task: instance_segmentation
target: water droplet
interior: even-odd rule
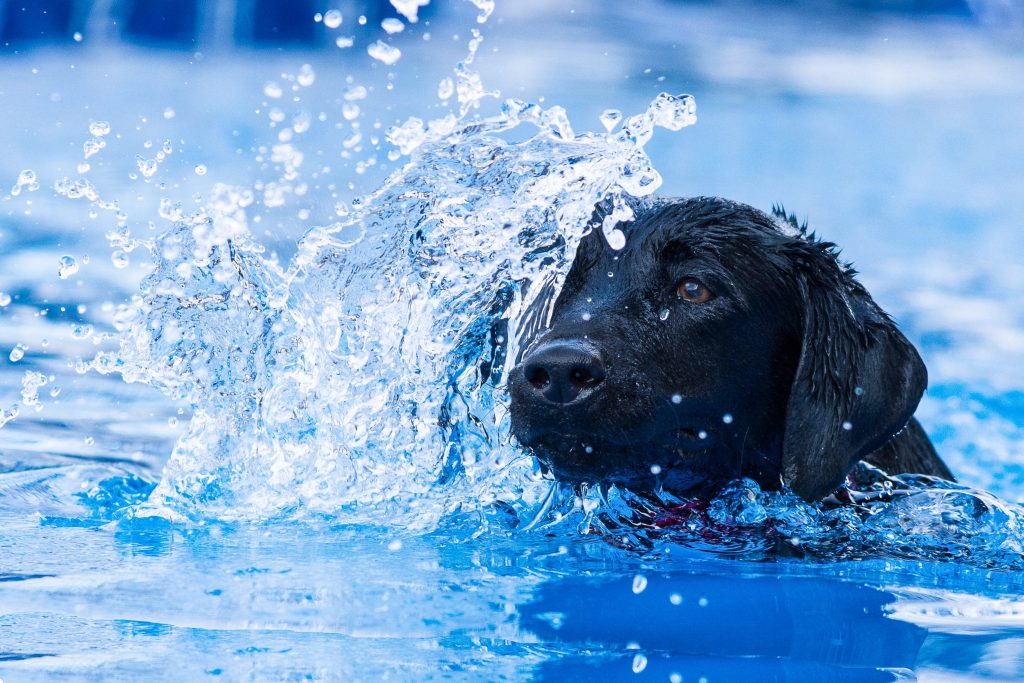
[[[722,420],[725,424],[730,424],[732,423],[734,418],[733,417],[730,413],[727,413],[723,415]]]
[[[843,430],[849,431],[852,430],[852,423],[848,421],[843,421],[842,426]]]
[[[136,163],[140,172],[144,177],[149,178],[153,176],[158,171],[158,162],[154,159],[146,159],[140,155],[136,155]]]
[[[683,683],[683,675],[674,672],[669,675],[669,683]]]
[[[128,253],[120,249],[114,251],[111,255],[112,264],[118,269],[122,269],[128,266],[130,261]]]
[[[856,396],[860,396],[864,394],[864,390],[863,388],[858,386],[859,387],[855,387],[854,392]]]
[[[594,450],[592,446],[588,445],[584,447],[584,451],[588,454],[592,454]]]
[[[679,394],[673,394],[671,398],[672,403],[675,404],[680,404],[682,401],[682,396]]]
[[[706,597],[702,596],[698,599],[698,605],[701,607],[706,607],[709,603],[708,599]]]
[[[176,113],[174,109],[170,107],[166,107],[163,113],[163,117],[166,119],[172,119],[175,117]]]
[[[373,58],[387,65],[393,65],[401,58],[401,52],[398,48],[378,40],[367,48],[367,53]]]
[[[206,175],[207,171],[207,167],[203,164],[196,165],[194,170],[196,174],[201,176]]]
[[[94,330],[93,325],[83,324],[81,325],[75,325],[72,330],[72,336],[77,339],[85,339],[92,335]]]
[[[167,421],[169,426],[173,428],[173,427],[177,427],[177,426],[179,422],[178,418],[175,416],[170,416]]]
[[[662,469],[660,465],[655,464],[650,467],[650,470],[653,475],[657,475],[661,473]]]
[[[87,436],[84,440],[85,444],[90,446],[95,444],[95,438],[91,436]]]
[[[663,308],[659,313],[659,319],[663,321],[667,320],[670,314],[670,310],[667,308]]]
[[[405,27],[404,23],[398,19],[393,17],[388,17],[381,22],[381,26],[386,33],[391,34],[401,33]]]
[[[681,595],[677,593],[674,593],[669,596],[669,600],[671,604],[677,606],[679,605],[684,601]]]
[[[351,48],[354,44],[354,37],[348,36],[339,36],[335,41],[336,46],[339,48]]]
[[[622,112],[616,109],[606,109],[600,116],[600,120],[606,131],[610,133],[622,120]]]
[[[706,439],[708,435],[706,431],[702,430],[698,432],[698,438],[702,440]]]
[[[355,119],[359,116],[360,112],[359,106],[353,103],[345,103],[342,107],[342,113],[344,118],[350,121]]]
[[[447,77],[440,81],[437,93],[439,98],[443,100],[451,99],[455,91],[455,87],[452,79]]]
[[[336,9],[332,9],[325,12],[323,16],[323,24],[329,28],[335,29],[342,25],[343,19],[342,13]]]
[[[391,5],[411,23],[416,23],[418,20],[418,9],[429,4],[430,0],[391,0]]]
[[[11,362],[19,362],[24,356],[29,347],[23,344],[18,343],[9,353],[9,358]]]
[[[79,32],[74,32],[73,35],[73,40],[76,42],[82,42],[83,38],[83,34]]]
[[[11,196],[18,196],[21,192],[23,187],[27,187],[28,191],[34,191],[39,188],[35,172],[30,169],[21,170],[11,191]]]
[[[99,152],[103,148],[106,146],[106,142],[99,138],[90,138],[83,143],[83,150],[84,158],[87,159]]]
[[[315,72],[311,64],[302,64],[295,79],[299,85],[303,87],[310,87],[315,81]]]
[[[280,84],[269,80],[264,86],[263,91],[267,97],[275,99],[280,98],[283,94],[283,90]]]
[[[60,279],[67,279],[79,271],[79,265],[74,257],[68,255],[64,255],[59,260],[58,275]]]
[[[88,129],[91,135],[95,137],[102,137],[109,134],[111,130],[109,122],[105,121],[95,121],[90,124]]]
[[[607,277],[612,278],[614,277],[614,273],[611,271],[610,270],[607,274]]]
[[[592,315],[588,312],[584,312],[581,316],[581,317],[583,321],[587,321],[591,320]]]
[[[387,547],[389,551],[395,552],[401,549],[403,545],[401,540],[396,539],[389,542]]]
[[[648,661],[645,655],[637,653],[634,657],[632,664],[632,671],[637,674],[638,674],[644,671],[647,665]]]
[[[368,95],[368,91],[363,85],[349,85],[345,90],[342,97],[347,101],[356,101],[365,99]]]
[[[632,590],[634,594],[639,594],[643,592],[646,588],[648,584],[648,579],[643,575],[635,575],[633,579],[632,586]]]
[[[5,292],[0,292],[0,307],[4,307],[8,306],[11,302],[11,296]]]

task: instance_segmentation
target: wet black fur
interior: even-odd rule
[[[928,380],[918,353],[840,260],[835,245],[820,240],[777,207],[773,217],[746,205],[717,198],[688,199],[657,199],[636,203],[624,250],[613,251],[597,227],[582,240],[547,327],[530,342],[525,359],[510,372],[512,431],[557,477],[571,481],[615,483],[633,489],[663,488],[677,494],[709,492],[734,477],[749,476],[768,489],[783,484],[808,500],[820,499],[839,487],[856,461],[864,459],[892,474],[911,472],[952,478],[913,415]],[[606,377],[568,404],[548,401],[527,383],[522,368],[532,353],[554,342],[584,345],[600,358]],[[692,303],[677,296],[677,285],[683,277],[698,277],[716,296],[705,304]]]

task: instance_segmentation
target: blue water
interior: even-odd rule
[[[485,87],[544,106],[545,121],[463,132],[455,144],[426,145],[379,191],[385,176],[407,163],[384,139],[388,126],[458,111],[437,101],[437,84],[465,54],[476,8],[457,12],[399,34],[403,58],[390,70],[357,51],[274,56],[121,54],[99,44],[83,55],[45,52],[0,62],[6,111],[0,170],[12,185],[26,168],[40,181],[5,199],[0,232],[0,290],[13,300],[0,308],[0,409],[19,413],[0,429],[0,676],[5,680],[639,680],[730,681],[1019,680],[1024,674],[1020,515],[1024,484],[1024,275],[1018,241],[1024,136],[1018,116],[1024,97],[1021,44],[987,24],[850,17],[813,24],[801,14],[655,4],[572,11],[498,6],[475,61]],[[764,207],[782,201],[855,261],[874,297],[896,316],[929,365],[932,384],[918,414],[963,487],[878,477],[862,514],[815,507],[741,483],[683,522],[656,525],[644,503],[614,492],[577,498],[552,488],[507,437],[500,383],[478,385],[475,368],[498,312],[514,316],[538,291],[503,287],[565,266],[591,192],[640,187],[618,179],[622,159],[644,160],[604,133],[597,116],[608,107],[636,115],[662,91],[695,95],[700,122],[675,133],[658,127],[646,148],[668,194],[720,194]],[[68,198],[53,185],[64,177],[88,177],[101,201]],[[590,137],[565,136],[555,105],[565,106],[575,131],[599,131]],[[411,216],[427,216],[415,247],[407,247]],[[532,211],[529,200],[561,207],[557,219]],[[107,147],[83,160],[83,143],[94,136]],[[485,99],[479,115],[498,117],[497,102]],[[95,136],[88,123],[103,120],[111,132]]]

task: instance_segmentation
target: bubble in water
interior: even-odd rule
[[[607,109],[600,115],[600,120],[606,131],[610,133],[622,120],[622,112],[616,109]]]
[[[14,346],[14,347],[9,354],[9,358],[11,362],[19,362],[24,356],[29,347],[23,344],[19,343]]]
[[[682,401],[682,396],[679,394],[673,394],[671,398],[672,403],[676,404],[680,404]]]
[[[381,26],[386,33],[391,34],[396,34],[402,32],[406,26],[399,19],[392,17],[388,17],[381,21]]]
[[[303,87],[310,87],[315,81],[315,72],[312,65],[308,64],[302,64],[295,79],[299,85]]]
[[[79,32],[74,32],[73,35],[73,40],[76,42],[82,42],[83,38],[83,34]]]
[[[669,600],[671,604],[677,606],[682,604],[683,600],[682,596],[677,593],[673,593],[669,596]]]
[[[390,0],[393,7],[411,23],[416,23],[418,20],[418,12],[419,8],[427,6],[431,0]]]
[[[642,575],[635,575],[632,582],[632,592],[635,594],[639,594],[643,592],[647,587],[648,583],[646,576]]]
[[[324,25],[332,29],[340,27],[343,22],[343,17],[341,12],[336,9],[330,9],[323,14],[323,21]]]
[[[108,135],[112,129],[108,121],[95,121],[89,124],[89,131],[92,136],[99,138]]]
[[[117,249],[111,255],[111,260],[113,265],[118,269],[122,269],[128,266],[130,261],[128,253],[123,250]]]
[[[723,415],[722,419],[723,423],[727,424],[731,424],[732,423],[734,419],[732,415],[729,413],[727,413]]]
[[[632,664],[632,669],[633,673],[638,674],[644,671],[647,667],[648,661],[645,655],[639,653],[634,656]]]
[[[387,65],[393,65],[400,59],[401,55],[399,48],[392,46],[382,41],[378,40],[367,48],[367,53],[373,58]]]
[[[203,164],[199,164],[195,166],[194,171],[196,174],[201,176],[206,175],[207,171],[207,166]]]
[[[283,89],[279,83],[272,81],[268,81],[264,86],[263,91],[266,96],[273,99],[280,98],[283,94]]]
[[[0,291],[0,307],[5,307],[10,304],[12,300],[10,295],[5,292]]]
[[[354,44],[354,37],[348,36],[340,36],[336,38],[335,43],[338,48],[351,48]]]
[[[59,279],[66,279],[77,273],[79,270],[79,265],[75,258],[69,255],[65,255],[59,259],[58,272]]]

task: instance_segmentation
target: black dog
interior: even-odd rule
[[[510,375],[512,431],[557,478],[575,482],[612,483],[634,490],[663,489],[675,494],[707,494],[727,481],[746,475],[767,489],[785,485],[809,501],[823,498],[842,484],[849,470],[862,458],[891,474],[916,473],[952,478],[913,415],[926,385],[926,369],[915,349],[857,281],[853,269],[839,262],[834,244],[818,240],[779,209],[772,217],[749,206],[717,198],[638,201],[623,250],[612,251],[598,228],[583,238],[547,325]]]

